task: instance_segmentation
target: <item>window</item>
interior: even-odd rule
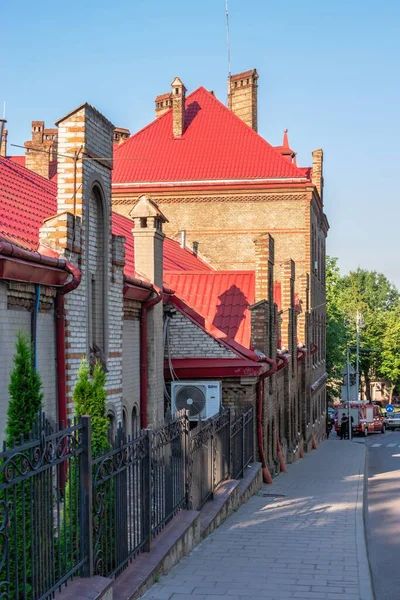
[[[98,186],[93,186],[88,205],[86,258],[88,267],[88,287],[89,323],[90,327],[89,338],[90,353],[95,360],[99,360],[106,369],[107,341],[106,331],[107,317],[106,311],[108,294],[107,289],[108,245],[108,226],[105,214],[102,192]]]
[[[107,416],[109,420],[108,439],[109,443],[113,446],[115,441],[116,431],[116,420],[114,412],[110,409],[107,414]]]
[[[136,437],[140,431],[140,424],[138,412],[136,406],[134,406],[132,410],[132,437]]]

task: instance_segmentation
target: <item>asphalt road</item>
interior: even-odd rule
[[[366,516],[366,525],[368,549],[375,595],[375,600],[400,600],[400,569],[399,565],[400,553],[400,430],[378,434],[372,434],[363,441],[368,447],[367,459],[368,463],[368,512]]]

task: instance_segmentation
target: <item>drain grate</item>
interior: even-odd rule
[[[283,498],[287,496],[283,494],[281,494],[265,493],[261,493],[258,495],[262,497],[275,498]]]

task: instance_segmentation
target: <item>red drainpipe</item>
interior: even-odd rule
[[[58,411],[60,428],[64,424],[65,428],[67,420],[66,384],[65,338],[65,319],[64,296],[79,286],[81,279],[81,272],[77,267],[66,261],[65,268],[72,275],[72,279],[59,289],[56,298],[56,341],[57,363],[57,377],[58,399]]]
[[[257,383],[257,434],[259,451],[262,467],[263,479],[264,483],[272,484],[272,479],[265,457],[263,439],[264,441],[263,430],[263,412],[264,390],[264,386],[263,384],[265,379],[277,371],[277,362],[271,359],[266,357],[262,359],[270,365],[270,369],[266,372],[261,374]]]
[[[140,341],[141,371],[140,369],[140,404],[141,426],[142,430],[148,426],[147,411],[147,390],[148,374],[147,351],[147,313],[148,309],[156,305],[164,298],[161,290],[155,286],[153,286],[156,293],[156,297],[143,303],[142,307],[141,318]]]

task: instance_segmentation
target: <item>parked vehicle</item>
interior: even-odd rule
[[[330,422],[334,427],[335,417],[335,409],[331,407],[329,407],[327,408],[328,416],[328,422]]]
[[[386,428],[384,417],[382,416],[378,406],[359,401],[350,403],[350,416],[352,427],[352,431],[353,435],[359,434],[366,436],[370,433],[384,433]],[[346,403],[337,407],[335,415],[335,430],[339,436],[340,432],[341,421],[343,413],[348,417],[348,408]]]
[[[400,412],[396,412],[390,413],[386,413],[386,414],[385,421],[384,419],[386,429],[395,429],[400,426]]]

